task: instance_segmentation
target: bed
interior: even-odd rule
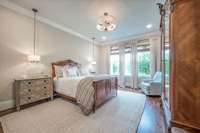
[[[117,96],[117,94],[118,82],[117,77],[108,75],[97,75],[93,76],[88,74],[84,75],[85,74],[80,74],[77,76],[67,76],[59,77],[58,79],[59,72],[58,74],[57,69],[58,67],[66,70],[67,71],[72,68],[78,70],[78,71],[82,69],[82,65],[72,60],[62,60],[64,61],[60,61],[52,63],[52,77],[54,80],[54,93],[59,96],[75,103],[78,103],[84,114],[86,115],[90,114],[91,111],[95,112],[95,110],[107,101],[116,96]]]

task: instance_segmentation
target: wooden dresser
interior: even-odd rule
[[[16,104],[17,111],[21,110],[20,109],[20,106],[23,105],[35,102],[41,100],[49,98],[53,99],[53,90],[52,79],[49,77],[44,77],[46,78],[42,78],[26,79],[19,79],[14,81],[14,88]]]

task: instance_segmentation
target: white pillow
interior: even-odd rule
[[[80,75],[83,76],[89,76],[90,74],[89,69],[87,68],[80,68]]]
[[[77,67],[68,67],[66,70],[67,77],[74,77],[78,76],[78,71]]]
[[[60,78],[65,77],[65,70],[63,69],[66,69],[62,66],[55,66],[55,73],[57,78]]]

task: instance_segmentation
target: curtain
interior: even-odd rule
[[[119,51],[120,65],[120,69],[119,82],[119,86],[121,87],[125,87],[124,80],[125,80],[124,77],[124,62],[125,64],[124,59],[125,55],[124,54],[124,49],[123,45],[120,45],[119,47]]]
[[[135,41],[134,40],[132,47],[132,72],[133,86],[130,87],[137,88],[137,79],[138,81],[137,72],[137,46]]]
[[[160,39],[158,38],[152,38],[149,40],[150,46],[151,60],[151,65],[150,63],[151,68],[150,66],[151,72],[151,77],[154,77],[152,76],[156,73],[154,72],[160,71],[160,54],[161,48]]]

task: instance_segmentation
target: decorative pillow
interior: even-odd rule
[[[82,68],[78,69],[80,70],[80,75],[82,76],[86,76],[90,75],[89,69],[87,68]]]
[[[78,76],[78,71],[77,67],[67,67],[66,71],[67,77],[74,77]]]

